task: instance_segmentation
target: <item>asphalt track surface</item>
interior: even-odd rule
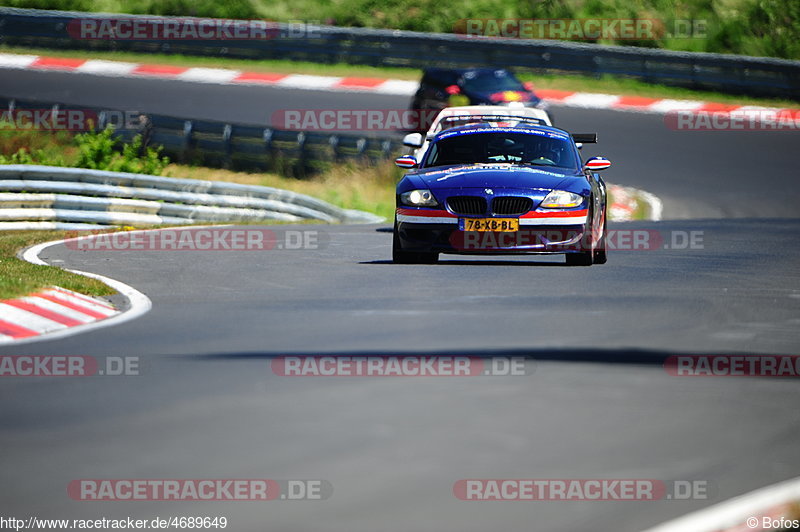
[[[612,229],[653,231],[663,236],[702,231],[701,249],[612,250],[608,265],[567,269],[560,259],[445,257],[436,266],[399,266],[389,262],[391,235],[384,226],[300,226],[325,233],[320,249],[253,252],[96,252],[54,247],[41,254],[48,262],[115,277],[150,295],[154,310],[133,322],[64,339],[0,349],[0,354],[57,354],[141,357],[141,376],[64,379],[4,379],[0,388],[3,510],[10,515],[52,517],[227,515],[231,530],[437,530],[635,531],[771,483],[800,475],[799,391],[796,379],[672,377],[661,366],[668,354],[797,354],[800,343],[800,235],[792,133],[680,133],[667,130],[659,116],[557,108],[557,122],[576,131],[599,131],[602,143],[590,149],[615,161],[607,180],[650,190],[664,197],[667,221],[615,224]],[[403,107],[405,100],[389,97],[110,79],[22,72],[2,75],[0,94],[117,107],[120,101],[144,109],[240,120],[260,100],[267,112],[290,97],[292,107]],[[231,478],[326,479],[333,485],[333,496],[326,501],[218,502],[78,502],[67,498],[66,484],[80,478]],[[467,478],[633,478],[704,480],[712,487],[707,500],[640,502],[463,502],[452,496],[453,482]],[[271,357],[284,354],[434,354],[527,357],[530,376],[453,378],[287,378],[272,373]]]

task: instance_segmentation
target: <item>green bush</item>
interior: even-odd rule
[[[75,167],[82,168],[155,175],[160,175],[163,170],[169,163],[169,158],[160,156],[161,147],[153,148],[149,147],[142,153],[142,139],[140,135],[136,136],[130,144],[123,145],[121,152],[117,151],[119,141],[113,137],[113,128],[109,126],[99,133],[91,132],[80,134],[75,137],[79,152]]]
[[[6,165],[23,164],[36,164],[36,159],[26,148],[22,148],[9,156],[0,155],[0,164]],[[41,153],[37,153],[37,155],[41,155]]]
[[[141,136],[137,135],[131,143],[121,145],[120,141],[113,136],[113,128],[109,125],[105,130],[98,132],[89,132],[76,135],[67,141],[62,134],[51,136],[31,131],[19,132],[0,129],[0,164],[38,164],[52,166],[67,166],[81,168],[155,175],[160,175],[169,163],[169,158],[161,156],[162,147],[143,149]],[[19,143],[27,140],[27,145],[20,147]]]
[[[709,36],[708,51],[725,52],[732,50],[748,55],[781,57],[786,58],[800,58],[800,3],[796,0],[759,0],[747,4],[742,11],[740,16],[722,21],[716,31]]]

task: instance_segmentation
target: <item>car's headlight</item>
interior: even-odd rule
[[[401,201],[404,205],[419,207],[429,207],[438,205],[438,203],[429,189],[419,189],[405,192],[400,195]]]
[[[580,206],[583,203],[584,199],[581,195],[565,191],[557,190],[552,190],[545,198],[540,205],[540,207],[547,208],[571,208]]]

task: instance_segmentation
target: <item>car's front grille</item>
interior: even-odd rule
[[[486,199],[478,196],[456,196],[454,197],[450,197],[447,201],[448,206],[455,214],[462,215],[483,215],[486,213],[487,207]]]
[[[511,196],[507,197],[497,197],[492,200],[492,210],[494,215],[520,215],[526,213],[531,209],[533,202],[530,198],[524,197],[516,197]]]

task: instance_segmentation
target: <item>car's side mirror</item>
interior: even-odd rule
[[[403,139],[403,145],[408,147],[417,148],[421,147],[423,143],[422,135],[419,133],[411,133],[406,135]]]
[[[583,168],[592,171],[598,171],[607,169],[611,166],[611,162],[607,159],[603,157],[593,157],[587,160]]]
[[[578,150],[582,149],[583,145],[584,144],[580,142],[576,142],[575,144]]]
[[[396,159],[395,162],[396,166],[403,168],[415,168],[418,164],[417,160],[413,156],[409,155],[405,155]]]

